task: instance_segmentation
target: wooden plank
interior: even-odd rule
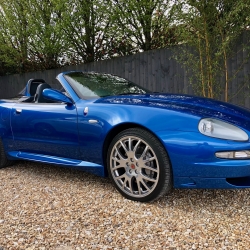
[[[247,49],[244,49],[243,52],[243,59],[247,61],[246,62],[243,69],[244,77],[244,79],[246,82],[247,83],[245,88],[246,94],[245,98],[243,99],[245,100],[244,105],[246,107],[250,107],[250,61],[249,59],[250,51],[247,51]],[[243,38],[243,43],[245,44],[249,44],[250,40],[250,37],[249,33],[244,33]]]
[[[241,43],[237,43],[237,52],[238,50],[237,57],[237,68],[234,69],[234,71],[238,71],[239,70],[238,74],[236,76],[237,82],[237,86],[236,90],[237,92],[233,100],[233,103],[240,105],[244,105],[245,93],[246,88],[244,86],[244,74],[243,69],[244,68],[240,69],[242,67],[243,63],[243,50],[242,45],[241,45],[243,41],[239,42]]]
[[[169,65],[169,60],[167,58],[166,54],[167,50],[166,49],[162,49],[160,54],[159,61],[159,68],[160,80],[159,84],[161,85],[161,92],[165,93],[169,91],[167,91],[168,86],[167,79],[168,79]]]
[[[135,82],[141,86],[145,86],[144,79],[144,73],[145,75],[144,68],[144,54],[142,53],[137,54],[139,55],[137,69],[138,67],[138,75],[137,82]]]
[[[134,54],[133,56],[130,57],[132,57],[131,64],[131,78],[130,80],[135,83],[136,82],[137,68],[136,69],[137,58]]]

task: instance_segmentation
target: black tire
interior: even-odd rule
[[[116,189],[125,197],[131,200],[143,202],[147,202],[152,201],[172,191],[172,171],[168,155],[165,149],[156,137],[144,129],[138,128],[132,128],[123,131],[116,135],[109,146],[107,158],[107,166],[109,175]]]
[[[0,168],[3,168],[9,166],[14,162],[12,161],[7,159],[4,149],[3,144],[1,138],[0,140]]]

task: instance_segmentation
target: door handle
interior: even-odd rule
[[[22,113],[22,109],[16,109],[16,114],[21,114]]]
[[[89,123],[92,124],[98,123],[98,120],[89,120]]]

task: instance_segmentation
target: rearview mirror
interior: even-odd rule
[[[45,98],[49,100],[61,102],[69,104],[73,104],[72,100],[61,92],[57,90],[53,89],[44,89],[42,94],[44,98]]]

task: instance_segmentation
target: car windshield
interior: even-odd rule
[[[119,95],[147,94],[149,91],[127,80],[113,75],[108,74],[94,73],[72,72],[64,75],[64,76],[80,98],[85,99],[101,97]]]

